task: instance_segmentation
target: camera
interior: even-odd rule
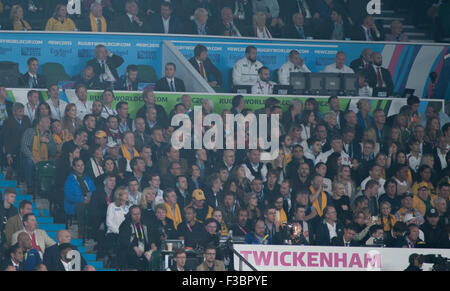
[[[449,271],[450,269],[450,264],[449,259],[440,255],[428,254],[430,255],[419,255],[418,260],[422,263],[433,264],[432,270],[435,271]]]

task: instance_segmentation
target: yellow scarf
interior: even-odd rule
[[[227,236],[228,234],[228,229],[224,221],[221,222],[221,227],[220,232],[222,236]]]
[[[284,209],[282,209],[280,210],[279,221],[278,219],[278,215],[276,215],[276,222],[277,220],[280,224],[282,226],[286,224],[287,224],[287,217],[285,212]]]
[[[27,30],[32,30],[32,28],[27,21],[23,20],[22,19],[22,23],[20,21],[16,20],[14,20],[13,24],[13,28],[15,31],[19,31],[23,30],[24,26]],[[23,25],[21,24],[23,23]]]
[[[58,145],[65,142],[69,141],[73,139],[73,137],[69,132],[66,137],[66,133],[63,129],[61,132],[61,135],[59,135],[55,133],[52,135],[54,140]]]
[[[92,13],[90,13],[90,18],[91,28],[93,32],[97,32],[98,30],[96,18],[94,17]],[[103,17],[99,18],[101,23],[101,31],[103,32],[107,32],[107,25],[104,17],[102,16]]]
[[[390,214],[389,213],[389,217],[381,217],[381,214],[378,219],[378,224],[383,226],[383,230],[386,231],[391,231],[391,229],[395,224],[397,221],[396,217],[394,215]]]
[[[46,143],[41,143],[40,138],[40,133],[38,127],[36,127],[34,131],[33,145],[32,148],[32,157],[35,159],[36,163],[43,161],[48,161],[48,147]]]
[[[327,204],[327,197],[324,192],[321,192],[322,201],[321,206],[319,206],[318,197],[317,198],[312,204],[312,205],[316,210],[319,216],[322,217],[324,209],[326,208]],[[312,186],[309,188],[311,192],[312,193],[316,192],[315,191]]]
[[[132,159],[130,154],[128,150],[125,146],[125,145],[121,144],[123,145],[121,145],[122,155],[126,160],[131,161],[131,159]],[[137,152],[135,148],[133,148],[133,152],[134,158],[139,157],[139,153]]]
[[[172,212],[172,208],[171,207],[168,203],[164,203],[165,209],[166,207],[167,217],[170,218],[174,223],[175,229],[177,229],[177,227],[182,221],[180,209],[178,205],[179,204],[176,204],[175,209],[175,213]]]

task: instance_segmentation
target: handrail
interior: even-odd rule
[[[239,259],[239,271],[242,271],[243,269],[243,262],[253,271],[259,271],[251,264],[238,252],[233,248],[233,252]]]

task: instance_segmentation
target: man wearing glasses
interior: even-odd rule
[[[204,262],[199,265],[196,270],[199,271],[225,271],[225,266],[223,262],[219,260],[216,260],[216,250],[213,246],[209,246],[205,248],[204,257]]]

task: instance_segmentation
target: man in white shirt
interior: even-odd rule
[[[326,163],[328,156],[325,155],[325,153],[322,153],[322,145],[321,141],[320,141],[315,138],[312,138],[308,140],[308,144],[309,148],[308,149],[304,151],[304,157],[313,161],[315,167],[319,162]]]
[[[261,95],[272,95],[273,93],[273,89],[276,84],[275,82],[270,81],[270,70],[266,67],[261,67],[258,71],[258,79],[257,84],[252,87],[252,94]]]
[[[307,66],[305,65],[304,60],[305,59],[301,58],[299,52],[295,50],[292,50],[289,55],[289,61],[286,63],[282,65],[278,72],[279,78],[279,83],[282,85],[290,85],[290,75],[291,73],[300,72],[311,72]]]
[[[333,136],[331,139],[330,144],[332,149],[324,153],[326,160],[328,160],[328,157],[335,152],[341,153],[342,163],[342,165],[351,165],[351,160],[349,156],[343,149],[343,142],[341,137],[337,136]]]
[[[29,117],[30,121],[33,122],[35,118],[38,105],[39,101],[39,95],[38,91],[34,90],[30,90],[29,92],[28,90],[27,97],[28,101],[25,106],[25,115]]]
[[[77,117],[82,121],[84,117],[87,113],[88,114],[92,113],[92,108],[93,102],[87,100],[87,90],[85,85],[83,84],[78,84],[75,89],[75,93],[77,97],[77,101],[76,99],[74,103],[76,105],[77,113]]]
[[[233,72],[233,85],[250,85],[252,86],[256,84],[258,80],[258,70],[264,65],[257,60],[257,48],[253,46],[248,46],[245,51],[245,57],[240,60],[234,65]]]
[[[386,181],[386,180],[381,177],[382,172],[382,168],[375,164],[370,168],[369,172],[369,176],[362,181],[361,184],[361,190],[366,190],[366,185],[368,181],[373,180],[377,181],[379,185],[378,193],[378,197],[379,197],[385,192],[384,189],[384,185]]]
[[[345,65],[346,61],[346,54],[342,51],[341,51],[336,54],[335,61],[335,63],[329,65],[325,67],[326,68],[322,71],[325,73],[348,73],[352,74],[355,72],[351,68]]]
[[[113,108],[112,104],[114,99],[113,91],[108,89],[104,91],[103,96],[103,106],[101,114],[101,118],[102,117],[106,119],[110,116],[117,115],[117,111]]]
[[[50,86],[48,89],[48,94],[49,98],[46,102],[50,105],[51,111],[51,117],[52,119],[61,120],[64,116],[65,109],[68,103],[64,101],[59,99],[59,90],[58,86],[55,84]]]
[[[253,150],[249,150],[247,155],[248,157],[247,161],[242,165],[244,167],[245,173],[247,178],[251,181],[258,177],[259,178],[264,182],[266,181],[267,175],[268,170],[265,164],[260,162],[260,151],[256,149],[251,149]]]

